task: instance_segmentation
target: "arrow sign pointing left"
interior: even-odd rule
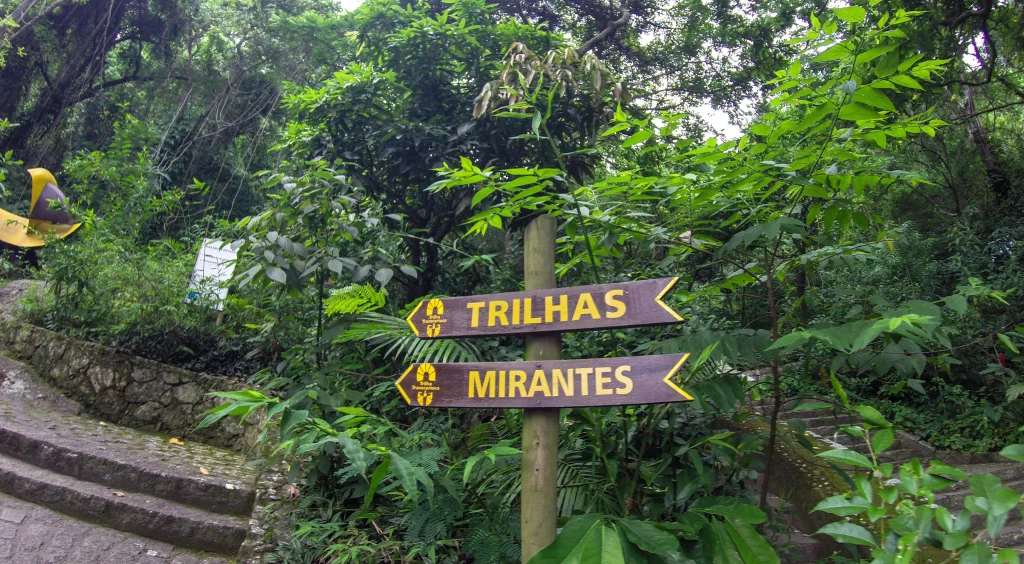
[[[676,283],[677,278],[663,278],[649,280],[453,298],[431,298],[421,301],[406,320],[418,338],[426,339],[595,330],[680,323],[684,319],[662,300]]]
[[[634,357],[556,361],[534,361],[491,363],[419,363],[411,365],[395,383],[408,405],[420,407],[455,408],[549,408],[605,406],[664,403],[690,401],[694,398],[672,380],[686,361],[690,354],[672,354]]]

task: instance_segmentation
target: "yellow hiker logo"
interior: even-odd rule
[[[426,327],[427,336],[432,338],[439,336],[440,332],[441,326],[440,324],[428,324]]]
[[[426,314],[428,317],[436,315],[444,315],[444,304],[440,299],[434,298],[429,301],[427,307]]]
[[[411,388],[417,392],[417,403],[421,406],[429,406],[432,402],[434,394],[439,388],[436,384],[436,380],[437,376],[435,367],[428,363],[424,363],[419,365],[416,371],[416,382]]]

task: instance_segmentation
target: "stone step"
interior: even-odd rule
[[[27,404],[0,402],[0,453],[57,473],[111,487],[124,492],[136,492],[220,513],[244,516],[251,514],[254,505],[256,473],[246,465],[244,458],[233,452],[188,441],[183,446],[169,443],[169,438],[125,428],[70,414],[32,408]]]
[[[185,548],[232,555],[237,553],[247,533],[248,525],[246,518],[208,512],[144,494],[129,492],[117,492],[112,488],[49,471],[4,455],[0,455],[0,491],[29,502],[56,510],[67,515],[123,531],[136,534]]]
[[[780,412],[780,419],[784,420],[795,419],[807,419],[836,416],[844,413],[843,412],[842,408],[831,408],[829,409],[823,409],[800,411],[784,411]],[[770,410],[767,415],[770,416]]]
[[[991,543],[993,545],[997,547],[1012,547],[1019,552],[1021,552],[1021,546],[1024,541],[1024,523],[1019,521],[1020,511],[1011,511],[1010,516],[1011,522],[1002,529]],[[1013,519],[1016,515],[1017,519]]]
[[[901,464],[909,461],[917,457],[923,464],[927,464],[928,458],[920,456],[918,452],[912,449],[905,448],[888,450],[877,456],[879,463],[891,463],[898,467]]]
[[[962,487],[958,489],[948,489],[935,494],[935,500],[936,503],[945,507],[953,513],[959,512],[964,506],[965,501],[968,496],[973,495],[970,489],[966,487]],[[1019,492],[1024,492],[1024,480],[1017,480],[1006,483],[1002,483],[1003,487],[1007,487]],[[1011,510],[1011,518],[1015,515],[1019,516],[1021,511]]]
[[[835,428],[839,426],[854,424],[860,421],[857,417],[850,415],[824,415],[824,416],[804,418],[802,417],[795,417],[792,419],[802,419],[806,424],[808,429],[817,428]]]
[[[1024,464],[1009,462],[1007,463],[994,463],[955,465],[969,476],[980,474],[991,474],[1000,479],[1000,481],[1006,483],[1024,480]],[[949,492],[969,487],[968,480],[962,480],[951,485],[945,492]]]

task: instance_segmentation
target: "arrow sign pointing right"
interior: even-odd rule
[[[426,339],[519,334],[541,332],[565,332],[681,323],[684,319],[662,300],[677,282],[677,277],[649,280],[543,290],[451,298],[432,298],[421,301],[406,320],[417,336]]]
[[[680,402],[693,400],[691,396],[672,380],[690,354],[675,354],[619,358],[489,363],[420,363],[411,365],[395,383],[408,405],[423,407],[454,408],[547,408],[605,406]]]

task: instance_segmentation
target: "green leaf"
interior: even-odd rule
[[[958,294],[953,294],[955,295],[948,296],[942,299],[945,305],[962,316],[967,310],[967,300],[965,296]]]
[[[809,338],[805,331],[795,331],[781,337],[772,344],[767,350],[772,350],[788,346],[805,341]]]
[[[839,396],[844,406],[848,409],[850,409],[850,405],[847,394],[839,381],[836,376],[834,372],[830,372],[830,381],[833,388]]]
[[[853,51],[846,45],[842,43],[832,46],[813,58],[813,62],[827,62],[841,59],[851,55]]]
[[[989,499],[991,512],[998,514],[1004,514],[1016,507],[1020,500],[1021,495],[1010,488],[1002,487],[997,490]]]
[[[853,100],[871,106],[885,110],[895,112],[896,108],[889,98],[882,92],[869,86],[862,86],[853,94]]]
[[[364,510],[368,509],[371,505],[372,500],[380,484],[387,475],[391,464],[390,458],[383,460],[377,467],[371,476],[368,490],[365,496],[362,507]]]
[[[365,471],[367,467],[367,462],[365,453],[360,442],[354,439],[346,433],[342,432],[337,437],[338,441],[341,445],[343,451],[351,466],[361,475],[365,476]]]
[[[1011,548],[1003,548],[998,551],[996,559],[997,564],[1020,564],[1020,559],[1017,551]]]
[[[877,111],[861,104],[857,103],[852,103],[844,105],[840,110],[839,117],[842,119],[854,121],[865,120],[875,120],[880,119],[884,116]]]
[[[843,522],[837,522],[826,525],[820,529],[814,534],[828,534],[841,543],[853,544],[872,547],[877,547],[877,542],[874,535],[862,526]]]
[[[794,412],[812,410],[828,409],[836,407],[834,405],[826,402],[813,402],[809,403],[804,403],[800,404],[791,410]]]
[[[857,6],[846,7],[833,9],[833,12],[842,20],[849,23],[861,23],[866,17],[867,12],[864,8]]]
[[[1004,346],[1009,350],[1015,354],[1019,354],[1019,350],[1017,346],[1011,342],[1009,338],[1005,334],[997,333],[997,336]]]
[[[742,503],[734,505],[715,505],[701,509],[704,513],[718,515],[734,520],[742,521],[754,524],[759,524],[764,522],[766,518],[764,512],[752,505]]]
[[[529,560],[529,564],[561,564],[569,561],[568,559],[573,552],[587,537],[595,527],[601,527],[603,516],[599,514],[585,514],[572,518],[564,527],[553,543],[542,550]]]
[[[863,455],[855,451],[848,449],[837,449],[816,454],[817,456],[833,462],[842,463],[870,469],[874,467],[870,460]]]
[[[606,137],[627,129],[631,126],[627,123],[619,123],[609,128],[601,134],[601,137]]]
[[[747,522],[726,520],[724,525],[742,559],[744,564],[778,564],[780,560],[774,548]]]
[[[275,282],[283,284],[287,284],[287,276],[285,272],[280,268],[275,266],[267,267],[265,271],[268,278]]]
[[[396,476],[411,498],[415,501],[419,496],[419,491],[415,471],[411,464],[405,459],[393,451],[390,452],[391,466]]]
[[[889,422],[884,418],[878,410],[870,406],[862,405],[854,408],[857,413],[860,414],[864,421],[878,427],[886,428],[891,426]]]
[[[996,561],[993,556],[991,547],[985,542],[980,542],[968,545],[961,554],[960,564],[992,564]]]
[[[280,434],[283,440],[289,436],[289,432],[294,426],[303,421],[305,421],[309,414],[309,410],[294,410],[290,409],[285,409],[282,415],[280,427]]]
[[[894,434],[891,428],[883,428],[874,433],[871,439],[872,447],[873,451],[877,454],[881,453],[890,448],[894,442]]]
[[[918,81],[908,76],[902,75],[897,75],[890,78],[889,79],[892,83],[906,87],[918,90],[925,90]]]
[[[812,511],[821,511],[840,516],[851,516],[866,512],[871,505],[868,501],[860,497],[855,497],[848,499],[843,495],[837,495],[823,500],[816,505]]]
[[[772,130],[768,125],[761,123],[756,123],[750,127],[750,131],[755,134],[764,137],[770,136]]]
[[[628,148],[641,143],[652,137],[653,133],[648,130],[641,130],[629,136],[623,143],[622,148]]]
[[[1007,458],[1015,461],[1024,463],[1024,444],[1015,444],[1013,445],[1009,445],[1005,447],[1000,451],[1000,455]]]
[[[627,518],[623,518],[618,520],[628,539],[643,551],[659,555],[669,554],[679,551],[680,547],[678,540],[675,536],[660,529],[646,522]]]

